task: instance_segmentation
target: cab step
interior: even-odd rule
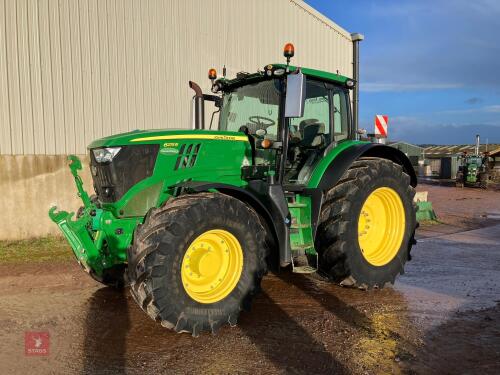
[[[306,274],[312,274],[318,271],[317,270],[317,269],[313,267],[309,266],[296,266],[298,267],[293,267],[293,273]]]
[[[309,228],[310,226],[310,225],[306,223],[307,224],[291,224],[290,228],[293,229],[298,229]]]
[[[312,274],[317,272],[318,266],[318,255],[316,252],[315,256],[310,255],[310,256],[303,255],[295,256],[297,257],[292,256],[292,273],[308,274]],[[315,266],[310,265],[310,261],[314,257],[316,262]]]
[[[302,203],[298,203],[294,202],[292,203],[288,203],[288,207],[291,208],[303,208],[307,207],[307,204]]]
[[[314,245],[312,244],[299,244],[301,245],[295,244],[291,244],[291,246],[292,254],[296,257],[303,255],[306,251],[307,250],[314,250]]]

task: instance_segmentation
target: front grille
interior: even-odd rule
[[[153,172],[159,147],[159,145],[136,145],[132,146],[122,146],[120,150],[110,163],[98,163],[95,159],[93,152],[90,152],[91,170],[94,185],[94,189],[100,201],[107,203],[118,201],[131,187],[146,178],[151,176]]]

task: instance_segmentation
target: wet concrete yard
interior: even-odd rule
[[[419,228],[419,242],[412,252],[413,258],[393,287],[368,292],[338,287],[317,277],[313,278],[284,272],[267,276],[263,283],[263,292],[255,301],[251,313],[241,313],[238,327],[222,327],[216,336],[206,333],[197,338],[168,331],[149,319],[136,305],[128,291],[120,293],[96,284],[73,263],[29,264],[16,267],[0,265],[0,373],[126,373],[130,374],[159,373],[223,374],[228,373],[345,373],[368,374],[405,373],[459,373],[500,374],[500,221],[493,216],[500,213],[500,193],[440,187],[423,187],[430,191],[430,198],[444,222]],[[24,352],[24,331],[48,331],[50,335],[50,354],[45,357],[25,357]]]

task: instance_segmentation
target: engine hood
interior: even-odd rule
[[[242,133],[238,132],[222,131],[196,130],[190,130],[172,129],[166,130],[138,130],[106,137],[93,141],[88,147],[88,149],[107,147],[123,146],[141,144],[158,144],[162,145],[171,141],[188,140],[202,140],[244,142],[248,142],[248,137]]]

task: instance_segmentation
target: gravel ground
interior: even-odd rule
[[[284,272],[267,276],[263,283],[263,292],[255,301],[252,311],[241,315],[238,327],[223,327],[217,335],[204,334],[197,338],[168,331],[149,319],[136,305],[127,290],[121,293],[98,285],[71,261],[4,262],[0,267],[0,323],[3,329],[0,345],[0,374],[89,373],[192,373],[220,374],[229,373],[344,373],[367,374],[406,373],[456,373],[499,374],[500,368],[500,192],[421,185],[418,190],[427,190],[441,223],[423,226],[418,230],[419,243],[412,252],[413,260],[393,287],[367,292],[339,287],[323,280]],[[25,357],[25,331],[49,332],[50,347],[48,356]]]

